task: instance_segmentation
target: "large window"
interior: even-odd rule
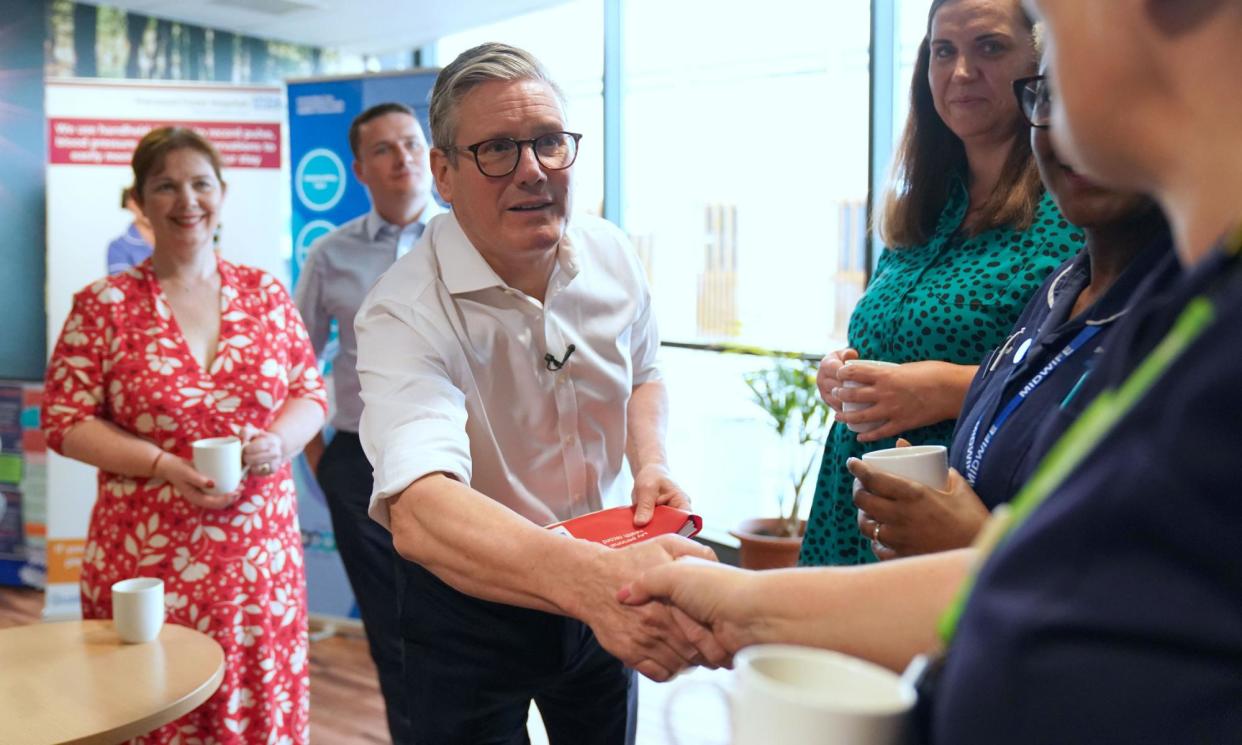
[[[892,88],[894,100],[894,123],[893,140],[895,145],[900,137],[909,108],[909,94],[911,77],[916,59],[917,52],[926,31],[927,12],[930,6],[930,0],[894,0],[897,9],[896,40],[896,61],[894,79]]]
[[[869,3],[771,0],[762,5],[628,0],[623,5],[623,86],[621,146],[624,224],[648,268],[663,340],[691,344],[740,344],[819,355],[843,345],[848,316],[865,283],[865,203],[868,183],[869,85]],[[662,358],[672,403],[670,455],[675,471],[710,527],[725,531],[747,517],[777,515],[777,497],[790,489],[781,446],[759,409],[751,403],[741,375],[770,363],[764,358],[667,348]],[[803,494],[808,508],[813,482]]]
[[[863,244],[860,221],[867,190],[869,4],[770,0],[761,9],[745,4],[627,0],[623,5],[623,129],[621,134],[624,224],[647,260],[664,339],[688,342],[735,342],[820,353],[842,338],[849,306],[838,306],[836,298],[858,288],[839,287],[840,269],[849,266]]]

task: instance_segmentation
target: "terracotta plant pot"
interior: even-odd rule
[[[805,520],[800,523],[798,537],[780,536],[782,520],[778,518],[757,518],[743,521],[738,528],[729,532],[741,542],[739,558],[740,567],[748,569],[762,569],[791,567],[796,566],[805,529]]]

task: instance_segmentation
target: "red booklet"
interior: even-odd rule
[[[702,518],[687,511],[662,505],[656,505],[651,521],[642,528],[634,528],[633,517],[635,508],[631,505],[601,510],[547,526],[550,530],[577,538],[593,541],[612,548],[618,548],[649,539],[659,535],[673,533],[688,537],[695,535],[702,529]]]

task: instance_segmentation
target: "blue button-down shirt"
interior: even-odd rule
[[[316,354],[322,358],[328,341],[333,319],[337,325],[339,348],[333,360],[334,411],[330,423],[338,430],[358,432],[362,408],[358,377],[356,369],[357,343],[354,328],[354,317],[371,287],[394,262],[412,248],[422,234],[428,220],[442,210],[430,203],[418,220],[402,228],[387,222],[374,210],[344,224],[315,242],[300,273],[294,299],[303,319]]]

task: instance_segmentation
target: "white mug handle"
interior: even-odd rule
[[[240,487],[240,481],[247,479],[250,466],[245,464],[243,452],[246,445],[247,445],[247,441],[243,440],[239,432],[238,434],[234,435],[240,444],[239,453],[239,460],[241,460],[241,468],[239,482],[239,489]]]
[[[680,745],[674,726],[673,719],[677,699],[688,690],[701,687],[707,687],[714,690],[718,694],[725,705],[726,712],[730,714],[730,729],[732,729],[731,716],[731,701],[729,697],[729,691],[720,683],[713,681],[701,681],[684,681],[671,691],[665,702],[663,714],[664,728],[667,741],[672,745]]]

